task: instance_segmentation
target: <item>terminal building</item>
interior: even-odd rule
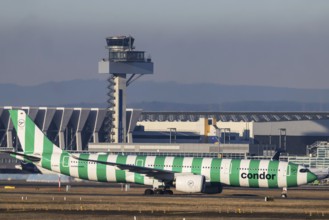
[[[74,151],[110,151],[116,153],[177,153],[196,154],[200,156],[213,156],[234,157],[257,156],[268,156],[273,154],[277,148],[285,149],[287,155],[298,156],[305,156],[308,152],[308,146],[317,141],[329,141],[329,113],[298,112],[290,113],[279,112],[273,113],[263,113],[257,112],[251,113],[199,112],[179,113],[149,112],[133,109],[127,109],[126,126],[127,143],[112,143],[106,142],[107,133],[106,126],[106,119],[107,109],[99,108],[72,108],[50,107],[17,107],[7,106],[0,108],[0,148],[19,148],[16,135],[10,120],[8,109],[24,109],[46,135],[62,149]]]

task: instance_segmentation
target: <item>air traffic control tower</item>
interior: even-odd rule
[[[98,65],[98,72],[101,74],[109,74],[108,83],[108,108],[106,124],[108,135],[108,142],[115,143],[127,143],[126,102],[126,88],[134,81],[145,74],[153,74],[153,63],[150,57],[146,58],[145,55],[145,51],[136,51],[134,45],[134,38],[130,36],[115,36],[113,37],[107,37],[106,40],[107,45],[106,48],[109,52],[108,59],[101,60]]]

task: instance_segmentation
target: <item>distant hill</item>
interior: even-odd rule
[[[143,101],[150,101],[171,102],[191,104],[205,104],[229,102],[252,101],[283,101],[306,102],[329,103],[329,89],[305,89],[283,88],[274,87],[233,85],[221,85],[208,83],[190,84],[184,84],[173,82],[137,82],[131,86],[128,98],[130,102],[137,102],[134,100]]]
[[[0,105],[5,106],[3,105],[24,106],[24,105],[31,106],[64,106],[77,103],[99,103],[106,102],[106,80],[105,82],[98,80],[73,80],[71,81],[55,82],[51,82],[38,85],[34,86],[22,86],[10,84],[0,84],[0,95],[1,93]]]
[[[329,90],[323,89],[304,89],[282,88],[258,86],[235,86],[211,84],[202,83],[198,84],[184,84],[172,82],[164,82],[138,81],[128,87],[128,92],[127,99],[128,107],[141,108],[147,111],[255,111],[329,111]],[[106,107],[107,94],[107,82],[99,80],[71,80],[73,81],[55,82],[51,82],[33,86],[22,86],[10,84],[0,84],[0,106],[10,105],[15,106],[53,106],[76,107]]]

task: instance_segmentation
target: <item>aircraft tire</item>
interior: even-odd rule
[[[151,189],[147,189],[144,191],[144,195],[153,195],[154,193],[155,192]]]
[[[154,190],[154,194],[161,195],[159,194],[164,194],[164,191],[162,190],[156,189],[158,190]]]

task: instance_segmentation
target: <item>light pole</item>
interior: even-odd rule
[[[286,150],[286,133],[287,135],[286,130],[286,128],[280,128],[279,131],[280,129],[279,143],[279,147],[281,150],[282,146],[285,152]]]
[[[170,143],[172,143],[172,131],[174,134],[174,141],[176,144],[176,130],[177,132],[176,128],[168,128],[170,132]]]

